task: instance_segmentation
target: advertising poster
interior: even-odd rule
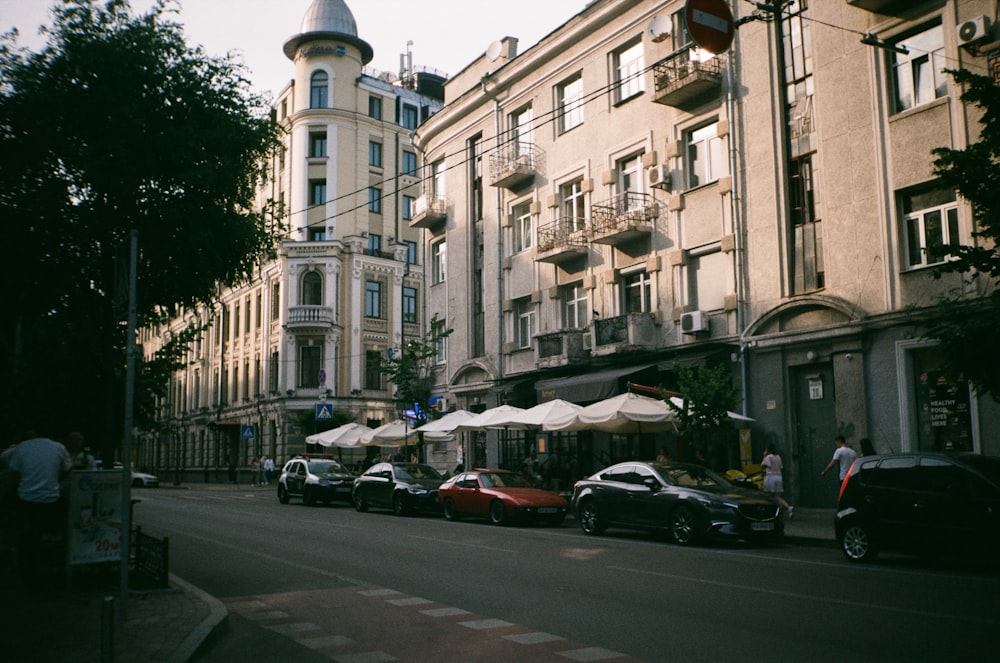
[[[69,563],[75,565],[115,561],[120,559],[121,530],[122,524],[121,504],[124,485],[121,471],[72,471],[70,477],[68,531],[67,536]]]

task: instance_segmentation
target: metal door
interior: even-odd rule
[[[835,405],[835,389],[831,364],[817,364],[792,369],[794,408],[794,436],[792,452],[798,472],[798,505],[814,508],[827,508],[836,506],[839,489],[835,468],[821,478],[820,473],[832,457],[835,448],[834,439],[837,433]]]

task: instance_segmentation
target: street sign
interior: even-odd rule
[[[321,387],[325,385],[327,376],[324,368],[320,368],[318,374],[318,382]]]
[[[716,54],[724,52],[729,48],[733,40],[735,32],[733,17],[727,2],[723,0],[686,0],[685,7],[685,17],[689,34],[699,47],[711,53]]]
[[[333,409],[332,404],[326,403],[317,403],[315,411],[315,418],[318,420],[332,420],[333,416]]]
[[[255,425],[241,425],[241,439],[255,439]]]

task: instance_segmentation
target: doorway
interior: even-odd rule
[[[799,495],[798,501],[801,506],[815,508],[836,508],[839,485],[829,475],[820,478],[820,473],[829,461],[834,451],[833,439],[836,434],[835,388],[831,364],[815,364],[792,369],[794,412],[794,430],[795,438],[792,452],[796,460]]]

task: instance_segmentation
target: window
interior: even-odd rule
[[[965,379],[952,375],[939,354],[932,347],[913,351],[911,355],[914,387],[913,402],[909,405],[915,410],[917,419],[916,434],[917,451],[970,452],[975,451],[973,438],[972,411],[972,401],[969,382]]]
[[[383,318],[382,302],[382,283],[376,280],[366,280],[365,287],[365,316],[371,318]]]
[[[322,277],[318,271],[307,271],[303,276],[301,283],[302,286],[301,299],[301,305],[321,305],[323,296],[323,284]]]
[[[417,264],[417,246],[416,242],[405,240],[401,242],[406,248],[405,261],[408,264]]]
[[[241,398],[245,401],[249,400],[251,376],[250,371],[250,362],[249,358],[244,359],[243,380],[241,384]]]
[[[326,236],[325,227],[319,226],[321,227],[309,227],[307,230],[307,241],[312,241],[316,242],[321,241],[326,241]]]
[[[432,338],[436,340],[435,354],[437,363],[444,363],[447,359],[447,340],[446,329],[444,321],[437,320],[433,323],[430,330]]]
[[[382,192],[380,188],[376,187],[368,187],[368,211],[377,214],[382,214]]]
[[[381,352],[377,350],[366,350],[365,355],[365,389],[374,390],[379,390],[384,389],[383,378],[381,367]]]
[[[824,268],[822,242],[822,223],[816,218],[814,184],[811,154],[791,160],[789,170],[789,201],[793,244],[791,248],[793,282],[792,287],[795,294],[814,290],[824,287]]]
[[[643,92],[643,79],[644,69],[643,46],[641,39],[612,54],[615,80],[615,103],[621,102]]]
[[[317,71],[312,74],[310,81],[310,108],[328,108],[328,84],[329,78],[327,73],[323,71]]]
[[[431,167],[431,174],[432,196],[435,200],[445,200],[445,177],[446,169],[444,159],[433,163]]]
[[[368,113],[369,117],[378,120],[382,120],[382,98],[377,96],[369,96]]]
[[[280,316],[280,283],[273,283],[271,287],[271,314],[270,316],[272,320],[277,320]]]
[[[524,147],[529,146],[533,143],[533,110],[530,105],[516,111],[509,116],[509,127],[510,139],[517,145],[517,152],[519,155]]]
[[[297,386],[305,388],[318,388],[319,384],[319,371],[322,365],[322,345],[317,342],[314,346],[310,341],[305,341],[300,343],[298,350],[299,352],[299,370]]]
[[[578,179],[559,186],[561,216],[569,226],[568,230],[575,231],[585,230],[586,220],[586,195],[583,190],[583,179]]]
[[[240,332],[240,303],[233,304],[233,334],[234,338],[239,336]]]
[[[622,295],[623,309],[621,313],[651,312],[651,280],[648,273],[644,271],[622,276]]]
[[[617,161],[616,166],[619,192],[624,193],[630,192],[639,193],[644,193],[646,188],[644,169],[642,163],[642,154],[635,154]],[[640,205],[645,202],[640,196],[628,196],[628,203],[634,202]]]
[[[417,323],[417,289],[412,287],[404,286],[402,289],[402,317],[404,323]]]
[[[249,296],[247,296],[244,301],[244,334],[249,334],[251,327],[252,312],[251,307],[251,301]]]
[[[260,289],[258,289],[256,295],[254,312],[255,314],[255,328],[259,330],[262,326],[262,318],[263,314],[262,309],[263,304],[262,301],[262,294]]]
[[[955,191],[950,189],[924,187],[904,192],[900,196],[900,206],[903,216],[902,224],[905,235],[906,267],[914,268],[943,262],[946,256],[944,248],[959,245],[958,210]]]
[[[402,216],[403,220],[412,220],[414,212],[416,201],[415,197],[403,194],[402,199]]]
[[[579,284],[563,286],[561,295],[562,311],[562,325],[564,329],[581,329],[588,326],[590,309],[587,291]]]
[[[584,108],[582,75],[578,74],[574,77],[557,86],[556,92],[559,123],[559,132],[564,133],[583,123],[583,114]]]
[[[278,351],[272,351],[269,363],[269,391],[275,394],[278,390],[279,384],[279,373],[280,359]]]
[[[382,236],[374,233],[369,233],[368,238],[367,254],[373,256],[381,256],[382,250]]]
[[[313,206],[324,205],[326,202],[326,179],[316,179],[314,180],[309,180],[309,204]]]
[[[523,203],[514,207],[512,214],[514,242],[513,251],[518,252],[532,248],[533,243],[532,239],[533,235],[531,207],[529,203]]]
[[[418,162],[416,153],[408,150],[402,150],[401,167],[401,174],[417,176],[418,166]]]
[[[687,265],[688,285],[688,303],[696,309],[709,310],[723,309],[726,295],[731,288],[729,275],[731,271],[727,254],[718,250],[699,255],[689,255]]]
[[[327,133],[325,129],[321,131],[309,131],[309,157],[327,157]]]
[[[520,349],[526,349],[532,347],[532,339],[534,335],[535,323],[535,306],[530,297],[526,297],[515,300],[514,305],[514,321],[515,325],[514,334],[514,339],[516,346]]]
[[[943,70],[945,66],[944,39],[943,27],[939,24],[895,42],[904,46],[910,53],[904,54],[893,51],[890,55],[890,64],[894,89],[894,111],[899,112],[929,102],[944,96],[947,92],[947,80]]]
[[[431,283],[436,284],[443,283],[446,278],[447,257],[446,240],[441,240],[431,245]]]
[[[383,147],[382,143],[375,141],[369,141],[369,165],[372,167],[381,168],[383,165]]]
[[[407,129],[413,130],[417,128],[419,121],[418,109],[414,106],[403,103],[400,109],[400,115],[399,124],[403,127]]]
[[[726,157],[724,147],[724,139],[717,135],[718,123],[714,122],[688,132],[685,136],[687,163],[688,188],[694,188],[715,181],[727,172]]]

